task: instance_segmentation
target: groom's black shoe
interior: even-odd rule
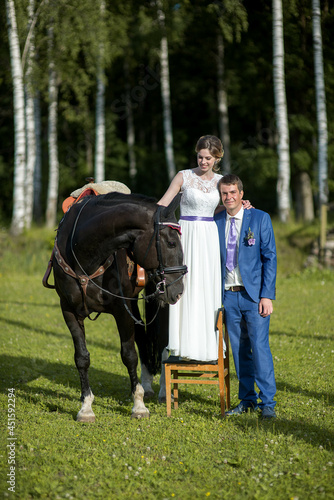
[[[229,417],[227,416],[239,415],[243,413],[247,413],[248,411],[253,412],[257,410],[258,409],[258,405],[255,405],[250,402],[246,403],[244,402],[240,402],[238,406],[233,409],[226,412],[225,411],[225,416]]]

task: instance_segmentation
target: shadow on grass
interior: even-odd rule
[[[331,335],[326,336],[320,335],[315,335],[311,336],[310,334],[302,334],[296,329],[291,329],[290,327],[289,331],[270,330],[270,336],[276,335],[282,338],[283,336],[290,337],[291,337],[296,341],[301,338],[314,341],[327,341],[331,339]]]
[[[42,328],[39,328],[35,326],[33,327],[29,324],[22,321],[16,320],[11,320],[0,316],[0,324],[3,323],[11,325],[15,327],[20,328],[49,336],[53,336],[59,338],[63,338],[67,341],[71,341],[72,337],[70,332],[67,328],[65,321],[64,324],[64,329],[67,333],[60,333]],[[106,339],[106,342],[98,342],[95,340],[93,335],[89,335],[89,331],[85,333],[87,333],[87,347],[92,346],[99,347],[105,350],[119,352],[119,349],[110,345],[110,343],[107,343],[108,339]],[[110,330],[110,334],[112,334],[112,327]]]
[[[260,430],[269,432],[277,435],[284,434],[287,436],[292,436],[297,440],[301,440],[313,446],[317,447],[322,446],[328,450],[332,450],[332,444],[334,441],[334,432],[326,427],[309,423],[300,418],[290,419],[279,417],[273,421],[263,421],[259,418],[247,418],[250,416],[246,415],[241,417],[229,417],[229,420],[237,427],[248,430],[253,428],[255,434]]]
[[[17,356],[0,355],[0,390],[6,393],[9,388],[13,387],[20,392],[20,398],[24,398],[27,402],[35,404],[51,412],[58,411],[69,414],[75,417],[80,408],[79,402],[75,413],[66,406],[66,401],[79,401],[81,395],[79,376],[75,365],[71,366],[60,362],[52,362],[42,359]],[[110,411],[110,405],[99,401],[99,398],[111,398],[115,401],[125,401],[132,398],[129,377],[97,369],[91,366],[89,370],[89,377],[93,392],[96,398],[95,402],[96,406],[101,407],[106,411]],[[123,408],[120,403],[115,410],[123,414],[130,415],[131,411],[127,406]],[[29,383],[36,381],[41,377],[47,379],[49,382],[29,387]],[[77,390],[77,397],[73,397],[69,392],[67,388]],[[49,386],[55,385],[54,389]],[[121,358],[118,363],[122,363]]]
[[[3,304],[17,306],[27,306],[36,307],[55,308],[60,308],[60,304],[58,303],[53,304],[51,303],[44,303],[30,302],[29,300],[25,301],[16,301],[18,300],[12,301],[4,300],[0,300],[0,304]]]
[[[287,392],[299,394],[303,394],[304,397],[315,399],[323,399],[330,405],[334,405],[334,394],[330,392],[323,391],[309,390],[297,385],[293,385],[289,383],[283,382],[277,382],[276,380],[276,385],[278,390],[283,392]],[[310,372],[310,379],[312,374]]]

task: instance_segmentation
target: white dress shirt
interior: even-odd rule
[[[234,217],[235,221],[235,226],[237,234],[237,239],[236,243],[237,249],[236,248],[237,254],[237,264],[235,268],[230,272],[225,266],[225,289],[229,289],[232,286],[243,286],[243,284],[238,263],[239,243],[242,223],[244,210],[243,206],[235,216],[230,216],[227,212],[226,217],[225,238],[226,246],[227,248],[230,226],[231,222],[230,221],[232,217]]]

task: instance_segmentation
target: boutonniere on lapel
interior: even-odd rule
[[[249,227],[247,235],[245,239],[249,247],[250,246],[251,246],[255,244],[254,233],[252,232],[250,227]]]

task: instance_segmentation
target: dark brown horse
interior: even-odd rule
[[[121,341],[121,358],[128,370],[134,402],[132,417],[147,417],[149,413],[143,402],[144,391],[137,377],[137,369],[138,359],[135,347],[135,323],[140,323],[136,299],[139,292],[134,275],[129,275],[129,264],[138,264],[146,270],[152,291],[146,300],[155,300],[157,309],[159,304],[173,304],[179,299],[183,291],[183,282],[182,278],[186,271],[179,234],[179,228],[174,213],[179,200],[175,198],[169,207],[158,206],[154,200],[140,195],[129,195],[117,193],[110,193],[106,195],[86,197],[71,207],[59,225],[54,251],[53,264],[55,287],[60,299],[60,304],[65,321],[72,335],[75,351],[75,362],[80,376],[82,406],[77,416],[78,421],[95,421],[95,416],[91,407],[94,397],[89,384],[88,371],[90,363],[90,356],[86,346],[84,320],[94,313],[110,313],[115,317]]]

